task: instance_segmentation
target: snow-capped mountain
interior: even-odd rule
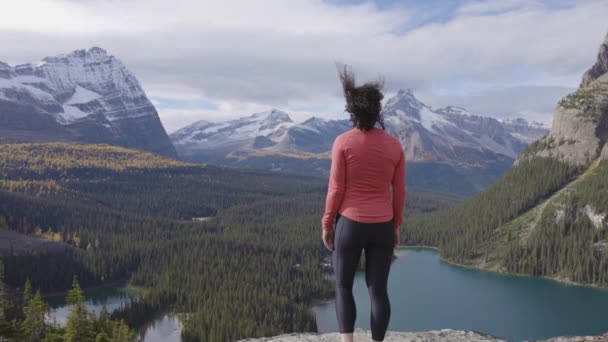
[[[472,115],[464,109],[456,107],[448,107],[435,110],[416,99],[412,92],[403,90],[398,92],[396,96],[387,101],[383,111],[384,118],[387,131],[400,140],[406,154],[406,159],[413,161],[426,161],[447,162],[457,165],[467,164],[476,165],[483,165],[495,158],[489,158],[489,154],[514,159],[525,146],[520,140],[512,136],[496,119]]]
[[[546,129],[528,125],[524,119],[507,120],[502,122],[493,118],[474,115],[459,107],[446,107],[435,110],[416,99],[411,90],[401,90],[384,105],[383,116],[387,131],[401,141],[408,160],[421,162],[426,161],[448,162],[458,164],[471,162],[483,165],[488,153],[514,159],[537,134],[546,133]],[[238,150],[243,157],[243,152],[296,152],[319,153],[328,152],[336,136],[351,128],[349,120],[325,120],[314,116],[301,123],[294,123],[287,113],[277,110],[273,110],[225,122],[214,123],[206,121],[200,121],[179,130],[170,136],[181,156],[188,159],[201,160],[201,154],[225,155]],[[472,154],[480,154],[476,160]],[[467,154],[462,154],[464,149],[469,150]],[[473,158],[470,162],[467,158]]]
[[[523,149],[538,136],[546,134],[547,129],[529,124],[523,119],[506,120],[502,122],[493,118],[474,115],[462,108],[452,107],[433,109],[416,99],[411,90],[402,90],[387,101],[382,112],[387,132],[400,139],[409,162],[408,172],[420,170],[419,180],[430,177],[441,177],[446,171],[458,176],[465,174],[482,174],[483,180],[470,181],[470,188],[477,188],[492,181],[508,168]],[[294,123],[286,112],[273,110],[229,121],[216,123],[200,121],[179,130],[170,136],[181,157],[190,161],[223,163],[230,165],[279,169],[294,172],[319,175],[327,174],[329,167],[329,152],[336,136],[352,128],[349,120],[329,120],[313,117],[301,123]],[[429,167],[433,170],[443,170],[438,174],[429,172]]]
[[[493,118],[474,115],[462,108],[452,107],[433,109],[418,100],[410,90],[402,90],[387,101],[382,112],[387,132],[400,139],[408,161],[409,184],[423,188],[465,194],[471,194],[495,180],[510,167],[516,157],[536,136],[546,134],[547,129],[528,124],[522,119],[499,121]],[[218,163],[236,166],[274,169],[306,174],[327,175],[330,163],[329,152],[336,136],[352,128],[349,120],[329,120],[313,117],[301,123],[294,123],[287,113],[275,109],[247,117],[218,123],[200,121],[179,130],[170,136],[181,157],[189,161]]]
[[[176,153],[161,123],[155,108],[148,99],[138,81],[122,62],[100,48],[94,47],[88,50],[77,50],[67,54],[45,58],[37,64],[25,64],[13,66],[0,62],[0,136],[23,141],[77,141],[91,143],[106,143],[147,150],[174,157]]]

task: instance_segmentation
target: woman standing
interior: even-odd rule
[[[356,86],[354,75],[348,66],[339,66],[339,74],[346,102],[346,111],[350,113],[350,119],[353,125],[352,129],[336,137],[332,148],[331,167],[324,214],[322,219],[323,243],[332,253],[332,261],[336,283],[336,311],[342,342],[352,342],[356,313],[356,308],[352,290],[354,278],[361,252],[365,251],[365,275],[371,301],[371,331],[373,341],[383,341],[389,323],[391,310],[387,290],[387,282],[395,246],[399,244],[399,232],[405,200],[405,158],[400,142],[384,131],[384,124],[381,116],[382,84],[378,82]],[[381,129],[375,127],[378,122]]]

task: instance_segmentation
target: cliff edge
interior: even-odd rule
[[[457,342],[506,341],[506,340],[476,332],[459,330],[444,329],[440,330],[436,330],[413,332],[387,332],[384,342],[442,342],[444,341]],[[318,334],[316,333],[298,333],[286,334],[273,337],[268,337],[253,339],[245,339],[237,342],[340,342],[339,332]],[[550,339],[537,341],[556,342],[580,342],[585,341],[608,342],[608,333],[600,336],[578,336],[558,337]],[[371,336],[369,331],[356,328],[354,336],[355,342],[372,342]]]

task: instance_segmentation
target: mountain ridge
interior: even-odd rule
[[[232,144],[221,140],[226,139],[247,141],[246,145],[237,144],[241,152],[258,148],[271,148],[278,151],[303,152],[328,152],[334,137],[352,127],[348,119],[325,119],[313,116],[297,124],[285,112],[275,109],[270,110],[226,121],[214,122],[200,120],[170,134],[172,140],[182,155],[187,159],[197,159],[195,149],[205,150],[215,148],[224,144],[228,145]],[[525,119],[517,118],[501,121],[497,119],[472,114],[462,108],[450,106],[434,110],[418,100],[410,89],[398,91],[396,95],[388,100],[383,111],[387,131],[397,137],[401,132],[393,127],[406,122],[406,125],[419,124],[426,130],[438,135],[446,133],[436,129],[439,123],[453,124],[470,134],[468,144],[475,144],[471,135],[482,134],[484,124],[496,127],[502,126],[496,134],[503,134],[503,138],[510,134],[511,141],[488,144],[489,141],[477,142],[477,148],[487,148],[514,159],[527,143],[543,135],[546,131],[537,123],[529,124]],[[210,134],[219,131],[234,133],[244,133],[239,128],[252,119],[268,115],[272,118],[272,113],[281,113],[282,120],[273,120],[276,131],[268,132],[249,130],[250,136],[244,135],[225,137]],[[325,134],[332,134],[331,139],[316,141],[317,145],[298,145],[304,132],[320,133],[320,129]],[[403,144],[411,161],[425,161],[424,156],[414,151],[416,146]],[[477,127],[471,122],[464,121],[482,121]],[[258,141],[266,141],[267,145],[254,143]],[[234,132],[230,132],[230,126],[235,126]],[[436,159],[443,161],[449,160],[445,157]],[[450,162],[458,162],[453,157]]]
[[[107,143],[146,150],[172,157],[178,156],[159,118],[156,110],[145,94],[137,79],[120,60],[109,54],[103,48],[93,47],[87,50],[83,49],[60,55],[46,57],[36,64],[30,63],[11,66],[6,63],[0,62],[0,135],[6,138],[29,142],[68,141],[76,141],[90,143]]]
[[[519,153],[532,141],[548,132],[538,124],[529,124],[524,119],[502,120],[474,115],[462,108],[450,107],[434,109],[418,100],[410,89],[397,91],[395,96],[388,99],[382,112],[387,132],[401,141],[408,162],[408,185],[427,190],[454,193],[460,195],[470,195],[489,185],[507,170]],[[294,122],[287,113],[275,109],[235,119],[214,123],[204,120],[196,122],[172,133],[170,137],[182,159],[193,162],[206,162],[241,167],[249,167],[288,171],[306,175],[327,176],[330,167],[329,152],[336,136],[352,128],[349,119],[326,119],[314,116],[298,123]],[[263,131],[261,123],[266,116],[268,123]],[[273,118],[272,112],[281,113]]]

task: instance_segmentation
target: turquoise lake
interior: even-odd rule
[[[395,251],[398,257],[392,264],[388,288],[392,311],[389,329],[395,331],[440,329],[447,328],[473,330],[493,335],[513,341],[551,337],[563,335],[587,335],[608,332],[608,290],[568,285],[547,279],[511,276],[462,268],[440,261],[435,250],[420,248],[400,248]],[[357,316],[356,327],[369,329],[370,311],[369,298],[363,273],[358,273],[355,278],[354,294],[357,305]],[[313,307],[320,332],[338,331],[334,303],[330,302]]]

